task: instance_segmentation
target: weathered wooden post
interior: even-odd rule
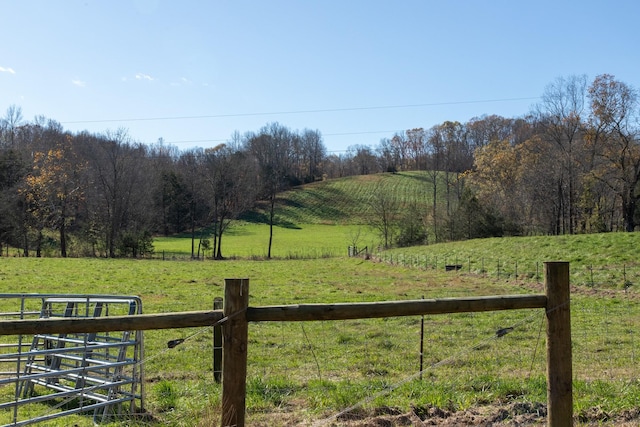
[[[246,386],[248,327],[246,312],[248,306],[249,288],[249,279],[225,279],[225,289],[223,313],[225,317],[222,326],[223,337],[222,410],[222,426],[245,427],[245,408]]]
[[[570,309],[569,262],[545,262],[545,285],[547,300],[546,314],[547,318],[547,387],[548,409],[548,427],[565,427],[573,425],[572,372],[571,328]]]
[[[222,376],[222,356],[223,358],[222,349],[222,329],[220,325],[213,326],[213,370],[214,380],[216,383],[220,383]],[[213,309],[215,310],[219,310],[223,309],[223,298],[217,296],[214,300]]]

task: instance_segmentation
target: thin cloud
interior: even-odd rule
[[[0,65],[0,72],[5,72],[11,74],[16,74],[15,70],[9,67],[1,67]]]
[[[142,73],[138,73],[135,75],[135,79],[138,80],[154,81],[155,79],[151,76],[147,74]]]
[[[178,86],[189,85],[193,83],[188,79],[184,77],[182,77],[177,81],[171,82],[170,85],[173,86],[177,87]]]
[[[78,79],[74,79],[73,81],[72,79],[72,84],[79,87],[86,87],[86,82]]]

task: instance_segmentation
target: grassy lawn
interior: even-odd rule
[[[318,419],[330,419],[354,404],[364,408],[428,406],[459,410],[487,403],[546,402],[544,334],[544,313],[539,310],[428,316],[424,317],[424,373],[419,379],[421,317],[301,323],[258,323],[249,325],[248,425],[290,425]],[[250,306],[323,302],[371,301],[541,292],[539,284],[504,278],[500,280],[480,274],[417,268],[354,258],[333,258],[261,261],[255,260],[203,261],[1,258],[0,263],[0,288],[3,292],[90,293],[140,295],[145,313],[199,310],[209,310],[215,297],[223,295],[224,278],[250,278]],[[596,408],[610,415],[640,407],[640,385],[638,375],[640,304],[633,286],[625,292],[618,288],[602,289],[579,285],[572,296],[575,414],[584,414]],[[212,341],[210,328],[192,328],[145,332],[145,361],[147,406],[153,418],[112,425],[216,425],[219,419],[220,387],[212,381]],[[68,419],[52,421],[50,425],[92,426],[92,417],[75,416]],[[497,329],[513,326],[514,331],[501,338],[496,338]],[[169,350],[167,340],[182,338],[186,342]],[[46,413],[51,407],[34,408]]]
[[[526,280],[536,279],[536,274],[541,279],[543,262],[556,260],[570,262],[572,283],[592,288],[614,288],[621,289],[640,286],[640,233],[602,233],[602,234],[480,239],[406,248],[400,248],[378,253],[379,257],[387,262],[424,268],[434,268],[443,269],[446,264],[461,264],[463,271],[486,275],[493,278],[506,278]]]
[[[357,246],[373,248],[377,245],[378,240],[373,230],[365,225],[344,224],[340,225],[298,224],[286,226],[275,226],[272,248],[272,258],[285,259],[322,258],[347,255],[349,246],[356,240]],[[222,245],[223,256],[227,258],[249,258],[258,259],[265,258],[267,254],[269,237],[269,228],[267,224],[243,222],[235,222],[223,236]],[[161,257],[163,253],[180,256],[191,256],[191,239],[184,236],[178,237],[158,237],[154,238],[155,257]],[[196,239],[196,251],[198,243]],[[212,255],[207,253],[208,258]]]

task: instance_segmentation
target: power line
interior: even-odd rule
[[[354,135],[377,134],[383,134],[403,132],[405,130],[379,130],[375,131],[365,131],[353,132],[333,133],[321,134],[324,136],[343,136]],[[226,142],[229,139],[202,139],[200,140],[187,140],[171,141],[167,141],[163,140],[164,143],[169,144],[175,144],[198,143]]]
[[[231,113],[227,114],[203,115],[181,116],[152,117],[146,118],[108,119],[70,121],[60,123],[67,124],[105,123],[120,122],[162,121],[175,120],[192,120],[222,118],[239,117],[262,116],[296,114],[310,114],[332,112],[359,111],[408,108],[416,108],[455,105],[484,103],[505,102],[532,100],[538,99],[541,97],[521,97],[519,98],[508,98],[483,100],[457,101],[431,103],[412,104],[381,106],[356,107],[323,109],[297,110],[274,112]]]

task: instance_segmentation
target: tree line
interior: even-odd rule
[[[278,192],[312,181],[356,175],[413,170],[426,170],[425,189],[432,201],[428,212],[404,208],[404,224],[394,236],[385,235],[385,245],[440,241],[508,234],[556,234],[635,230],[640,217],[638,213],[640,162],[638,98],[636,89],[610,75],[599,75],[590,83],[585,76],[562,77],[547,86],[537,105],[523,117],[512,118],[490,115],[473,118],[465,123],[447,121],[427,129],[419,127],[400,132],[373,145],[353,145],[343,153],[328,153],[319,130],[294,131],[279,123],[269,123],[257,131],[233,134],[226,143],[208,149],[196,148],[182,151],[160,140],[150,145],[137,142],[123,128],[99,134],[67,131],[57,121],[39,116],[27,122],[18,106],[10,106],[0,124],[0,248],[9,245],[20,248],[24,256],[56,253],[62,256],[140,256],[152,250],[152,235],[192,234],[192,256],[207,250],[222,259],[222,238],[231,221],[260,202],[271,230],[268,253],[270,258]],[[378,211],[390,212],[384,193],[372,200]],[[377,218],[376,222],[391,224],[394,218]],[[202,230],[209,230],[211,239],[201,239]]]
[[[188,232],[192,234],[192,255],[197,256],[205,250],[212,250],[216,258],[222,258],[222,237],[229,224],[243,212],[252,208],[260,200],[270,200],[270,224],[274,221],[275,195],[284,189],[321,178],[320,165],[327,155],[320,132],[306,129],[297,133],[278,123],[267,124],[260,131],[234,135],[224,144],[205,149],[198,148],[182,151],[161,141],[148,145],[134,141],[124,129],[97,134],[65,131],[56,120],[37,117],[31,122],[24,121],[20,107],[10,106],[0,124],[0,248],[11,246],[21,248],[23,256],[41,256],[48,252],[56,252],[61,256],[140,256],[151,252],[153,235],[169,235]],[[204,228],[212,235],[212,239],[199,239]]]
[[[426,191],[431,193],[431,211],[406,215],[412,208],[394,206],[390,197],[379,193],[373,202],[378,215],[373,224],[380,230],[384,244],[409,244],[505,235],[566,234],[636,230],[640,222],[640,146],[638,138],[640,127],[640,114],[637,89],[605,73],[589,82],[586,76],[560,77],[546,87],[538,103],[523,117],[509,118],[493,115],[474,118],[467,123],[445,122],[428,129],[412,129],[382,140],[376,148],[354,147],[346,160],[359,164],[361,173],[418,169],[427,171]]]

